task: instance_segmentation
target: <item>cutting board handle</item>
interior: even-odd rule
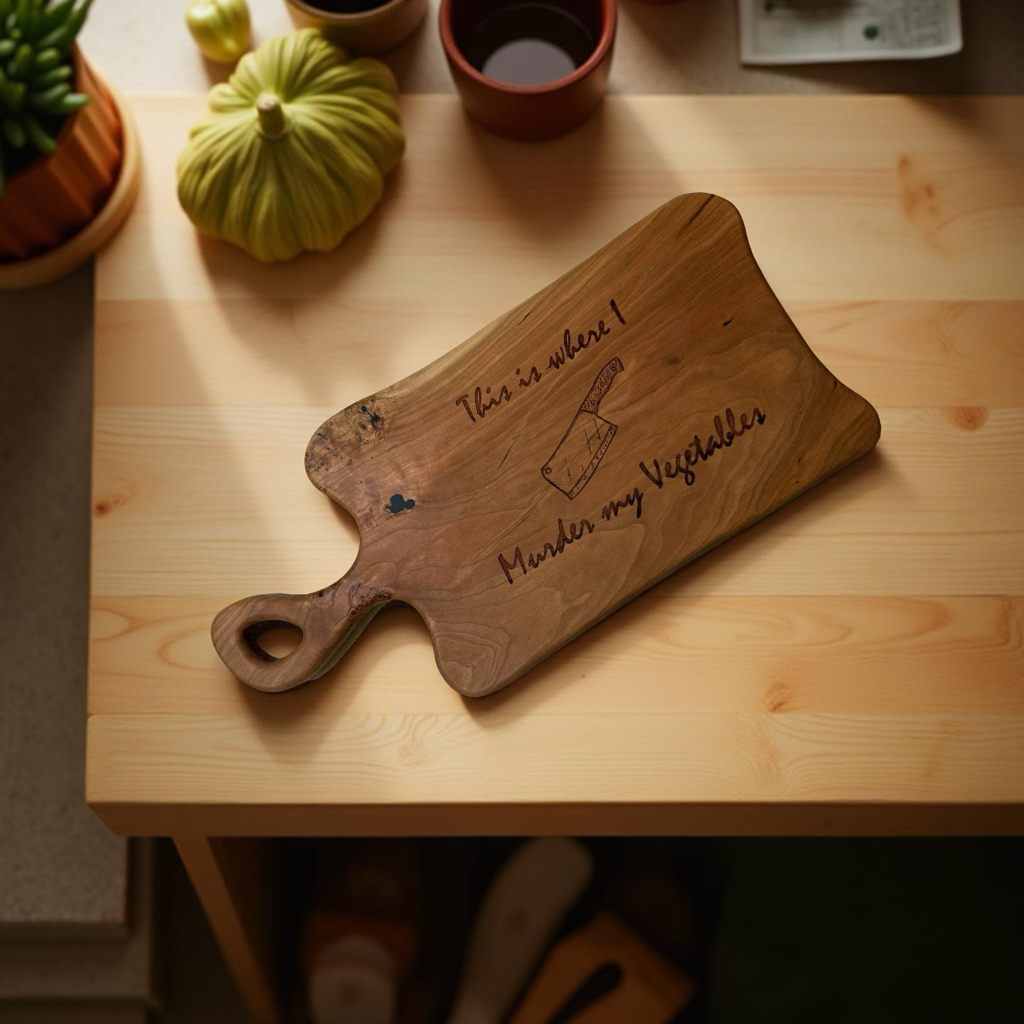
[[[307,595],[268,594],[245,598],[223,609],[214,619],[211,632],[214,645],[223,662],[239,680],[256,689],[267,692],[280,692],[317,678],[329,670],[344,654],[376,613],[393,598],[391,591],[357,582],[346,575],[330,587]],[[293,625],[301,631],[302,637],[293,651],[279,658],[267,653],[257,642],[261,634],[279,625]]]

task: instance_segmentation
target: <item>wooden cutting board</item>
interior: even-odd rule
[[[305,469],[312,483],[349,511],[359,525],[361,545],[354,565],[336,582],[305,596],[272,594],[238,600],[215,617],[212,637],[222,659],[241,680],[260,690],[283,691],[320,676],[337,662],[378,610],[396,600],[416,607],[430,630],[438,667],[449,684],[467,697],[499,690],[645,589],[870,450],[880,435],[875,409],[836,379],[813,354],[770,289],[754,260],[738,210],[718,196],[690,193],[666,203],[572,270],[418,373],[356,402],[322,424],[306,448]],[[293,652],[276,659],[259,645],[260,634],[281,622],[300,627],[303,637]]]

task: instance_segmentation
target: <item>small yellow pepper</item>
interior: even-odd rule
[[[205,57],[219,63],[234,64],[250,46],[250,18],[246,0],[190,0],[185,13],[186,23],[198,47]]]

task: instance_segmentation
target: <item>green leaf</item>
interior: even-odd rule
[[[12,11],[10,0],[0,0],[0,25]]]
[[[32,113],[25,112],[21,119],[29,139],[36,148],[41,152],[49,154],[56,150],[56,144],[53,138],[44,130]]]
[[[38,42],[40,48],[53,46],[63,50],[70,46],[84,22],[91,4],[91,0],[86,0],[73,10],[64,23],[42,37]]]
[[[75,0],[58,0],[58,2],[50,4],[43,16],[41,30],[44,34],[49,32],[59,25],[62,24],[74,5]]]
[[[88,95],[80,93],[72,93],[63,97],[57,104],[57,113],[62,114],[71,113],[87,105],[89,101]]]
[[[27,139],[26,133],[19,119],[10,114],[3,117],[3,131],[5,136],[12,147],[18,149],[23,147]]]
[[[11,39],[2,39],[0,42],[0,60],[4,60],[14,53],[17,45],[15,41]]]
[[[40,71],[47,70],[56,66],[62,61],[62,52],[58,49],[53,47],[44,49],[37,49],[33,61],[33,71]]]
[[[27,90],[27,86],[25,82],[19,81],[7,81],[4,85],[4,93],[9,110],[15,113],[21,110]]]
[[[29,79],[29,83],[32,89],[37,90],[41,90],[58,83],[71,79],[73,74],[73,70],[70,65],[65,64],[51,69],[34,76]]]
[[[48,114],[56,113],[55,104],[71,92],[71,86],[65,82],[56,85],[40,93],[34,92],[29,94],[28,104],[31,109],[39,113]]]
[[[23,38],[30,40],[34,40],[39,27],[39,11],[30,1],[30,6],[28,11],[23,17],[19,15],[19,21]]]
[[[39,12],[33,0],[20,0],[15,10],[22,38],[33,40],[37,26]]]
[[[26,42],[21,44],[18,48],[15,55],[8,65],[8,72],[11,77],[20,79],[27,76],[32,67],[33,57],[34,51],[31,43]]]

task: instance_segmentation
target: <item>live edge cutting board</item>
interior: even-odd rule
[[[412,604],[429,626],[440,672],[458,692],[474,697],[498,690],[655,582],[771,512],[875,446],[881,429],[875,409],[834,377],[807,346],[767,284],[750,252],[741,218],[732,204],[715,196],[693,193],[668,202],[572,270],[432,364],[335,415],[314,433],[305,455],[311,482],[349,511],[360,526],[361,546],[353,567],[337,582],[309,595],[265,595],[237,601],[215,617],[212,634],[219,654],[239,679],[261,690],[282,691],[322,675],[342,656],[376,612],[392,600]],[[285,621],[304,633],[294,652],[276,660],[259,647],[260,632]]]

